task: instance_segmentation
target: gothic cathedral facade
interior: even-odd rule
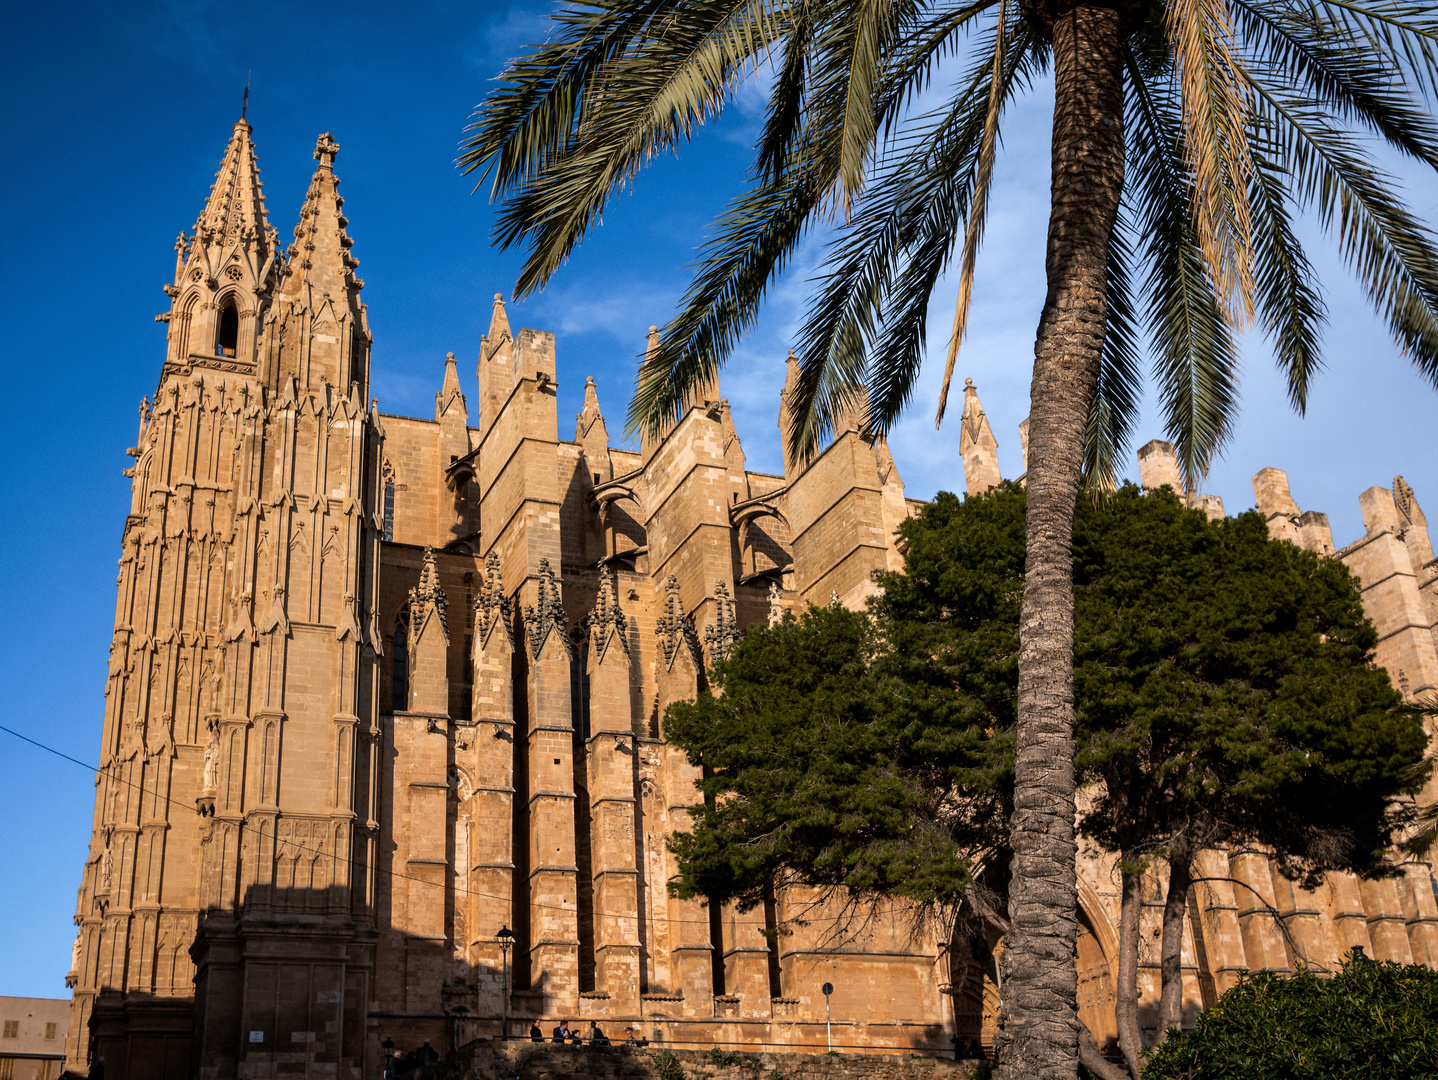
[[[558,437],[554,336],[510,326],[500,297],[479,347],[472,410],[452,353],[443,362],[433,419],[382,415],[369,397],[371,338],[328,133],[315,144],[316,167],[290,245],[269,224],[249,123],[239,121],[195,230],[178,241],[165,359],[154,399],[143,404],[121,553],[92,838],[79,894],[68,1062],[77,1074],[103,1055],[109,1080],[375,1076],[386,1044],[438,1046],[567,1019],[635,1027],[653,1041],[823,1048],[828,1014],[840,1045],[872,1049],[940,1049],[991,1034],[997,991],[976,954],[914,927],[900,905],[849,928],[826,898],[791,889],[748,913],[670,897],[667,835],[686,827],[698,769],[662,738],[666,704],[693,697],[744,628],[811,603],[863,604],[875,570],[901,567],[896,529],[913,510],[886,445],[843,416],[827,449],[777,475],[749,471],[726,401],[710,386],[665,431],[633,450],[612,447],[591,379],[570,441]],[[1280,879],[1260,852],[1217,852],[1211,876],[1239,878],[1263,905],[1220,885],[1195,890],[1185,951],[1194,1011],[1247,968],[1330,962],[1360,941],[1375,955],[1438,964],[1438,912],[1426,863],[1396,882],[1337,880],[1320,896]],[[1422,511],[1401,482],[1363,495],[1369,536],[1339,554],[1362,578],[1389,669],[1412,696],[1438,688],[1438,590]],[[1104,1041],[1117,906],[1110,856],[1090,851],[1081,866],[1083,1017]],[[1258,494],[1274,534],[1321,547],[1327,524],[1299,512],[1273,469]],[[998,480],[993,436],[970,386],[960,434],[971,491]],[[1164,444],[1149,444],[1140,465],[1164,483]]]

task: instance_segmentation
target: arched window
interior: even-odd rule
[[[407,627],[401,622],[396,628],[392,640],[391,713],[407,711],[408,701],[408,676]]]
[[[233,295],[224,300],[219,316],[216,346],[217,355],[231,357],[236,355],[239,327],[239,317]]]
[[[393,475],[385,477],[383,493],[383,540],[392,542],[394,538],[394,515],[395,485]]]

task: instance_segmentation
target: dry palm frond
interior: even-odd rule
[[[1236,46],[1234,24],[1227,0],[1169,0],[1166,9],[1166,29],[1173,48],[1180,90],[1185,159],[1193,189],[1191,199],[1196,234],[1219,303],[1236,329],[1245,326],[1253,316],[1253,287],[1250,258],[1253,240],[1248,200],[1253,171],[1247,140],[1249,106],[1248,87]]]

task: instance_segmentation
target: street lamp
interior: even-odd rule
[[[506,923],[496,935],[501,950],[503,963],[503,977],[501,994],[502,1000],[502,1025],[501,1038],[508,1039],[508,952],[514,941],[515,936]]]
[[[827,1052],[833,1054],[831,1023],[830,1018],[830,997],[834,989],[831,983],[825,982],[821,988],[825,997],[826,1005],[826,1037],[828,1045]]]

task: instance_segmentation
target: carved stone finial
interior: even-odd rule
[[[782,621],[784,612],[781,589],[776,581],[771,580],[769,584],[768,599],[769,608],[768,615],[768,622],[771,627],[777,625]]]
[[[629,648],[627,629],[627,621],[619,605],[616,573],[612,567],[604,567],[601,571],[599,588],[594,609],[587,618],[594,647],[602,651],[607,645],[611,629],[628,654]]]
[[[547,558],[542,558],[539,563],[538,578],[537,604],[524,607],[525,623],[533,655],[537,657],[543,648],[551,631],[557,631],[556,636],[572,660],[573,647],[564,631],[565,616],[557,581]]]
[[[1406,521],[1411,524],[1413,520],[1414,491],[1406,482],[1402,476],[1398,475],[1394,477],[1392,489],[1396,508]]]
[[[486,638],[497,620],[512,640],[512,601],[504,592],[499,555],[492,550],[486,559],[481,583],[474,604],[474,620],[481,641]]]
[[[438,614],[442,628],[447,636],[447,595],[439,584],[435,550],[431,547],[426,547],[419,585],[409,591],[409,601],[411,614],[410,623],[412,634],[424,625],[423,614],[425,606],[432,604]]]
[[[330,132],[325,132],[318,137],[313,155],[315,159],[320,161],[322,167],[332,167],[335,158],[340,148]]]
[[[672,663],[681,645],[687,647],[697,668],[701,666],[701,655],[697,633],[684,609],[677,578],[670,574],[665,583],[665,593],[661,609],[663,613],[656,622],[656,629],[666,664]]]
[[[842,606],[840,596],[836,589],[831,589],[830,606],[832,608],[837,608]]]
[[[716,585],[716,612],[714,621],[705,628],[704,638],[708,651],[711,665],[727,658],[738,636],[733,602],[723,581],[718,581]]]

